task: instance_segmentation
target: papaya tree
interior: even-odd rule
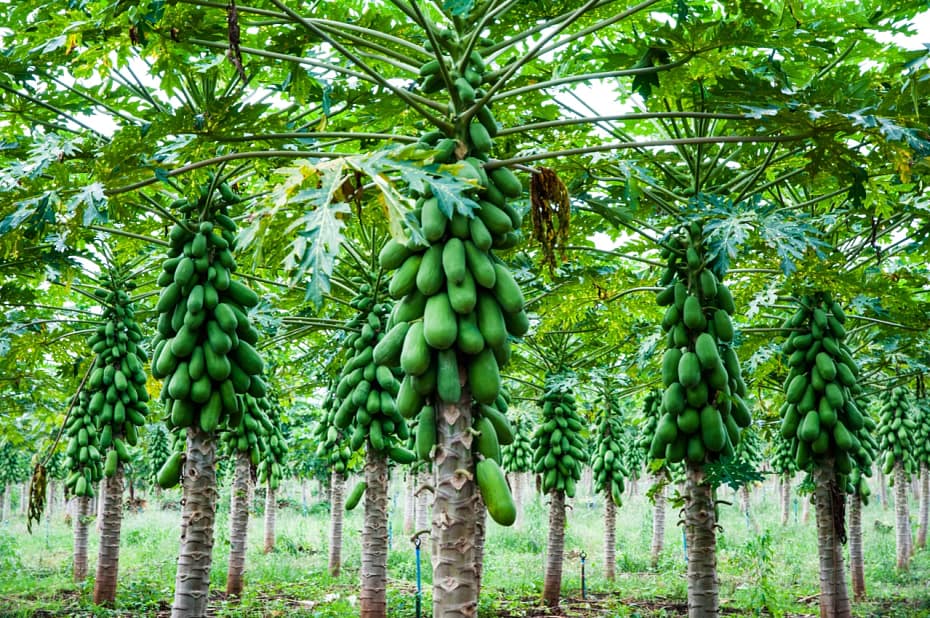
[[[245,412],[239,401],[240,395],[265,396],[266,386],[261,376],[264,364],[253,346],[259,337],[246,311],[259,303],[259,296],[236,277],[237,266],[233,253],[236,247],[236,223],[228,216],[229,208],[240,200],[227,184],[214,176],[194,201],[181,200],[175,207],[182,217],[169,231],[169,247],[157,283],[162,289],[155,308],[158,315],[157,334],[153,341],[152,376],[163,381],[161,397],[166,404],[167,422],[174,432],[186,432],[187,440],[183,456],[177,453],[167,460],[161,471],[163,486],[174,486],[183,478],[182,532],[172,616],[204,616],[208,597],[216,505],[216,448],[219,429],[234,430],[242,423]]]
[[[158,473],[172,454],[172,440],[163,423],[157,422],[149,425],[145,443],[151,472],[151,478],[147,479],[150,485],[160,489],[157,483]]]
[[[654,389],[648,391],[644,399],[641,419],[642,423],[635,444],[636,449],[642,453],[653,484],[647,493],[653,503],[652,532],[652,538],[650,548],[650,563],[653,570],[657,567],[659,558],[663,549],[665,536],[665,524],[667,471],[665,465],[664,451],[657,449],[654,454],[651,448],[661,414],[661,392]]]
[[[849,476],[855,468],[868,469],[873,462],[863,444],[867,440],[868,426],[854,399],[861,390],[858,367],[846,342],[845,314],[839,302],[828,293],[819,291],[800,296],[798,309],[782,325],[788,336],[782,347],[789,371],[784,383],[785,401],[781,409],[781,436],[789,441],[799,470],[811,472],[816,510],[820,567],[821,616],[850,616],[851,611],[843,564],[842,543],[845,539],[845,494]]]
[[[130,462],[129,448],[138,444],[138,432],[145,424],[149,396],[146,387],[147,375],[143,368],[148,358],[141,344],[144,335],[135,319],[135,310],[129,291],[135,287],[132,273],[111,263],[96,292],[104,306],[102,321],[88,342],[96,357],[86,385],[88,397],[87,410],[93,416],[99,439],[100,457],[106,458],[103,470],[105,491],[101,497],[103,514],[100,530],[100,542],[94,590],[94,602],[99,605],[111,605],[115,602],[119,557],[119,547],[123,505],[123,467]]]
[[[735,449],[734,457],[737,462],[753,470],[757,469],[762,460],[762,443],[757,431],[753,428],[747,428],[741,435],[740,440]],[[751,483],[743,483],[740,489],[741,510],[749,522],[752,518],[750,496],[751,498]]]
[[[664,238],[663,255],[668,263],[659,283],[664,287],[657,295],[657,303],[666,308],[662,321],[667,349],[662,358],[661,372],[664,389],[661,406],[662,414],[654,434],[650,453],[654,458],[663,455],[671,463],[684,462],[686,468],[685,525],[688,550],[688,592],[689,616],[717,615],[719,607],[716,567],[716,509],[713,487],[704,470],[705,464],[733,455],[742,430],[751,424],[749,408],[743,399],[747,391],[733,343],[734,331],[731,318],[736,308],[728,288],[721,280],[725,272],[720,255],[710,248],[701,222],[694,221],[671,232]]]
[[[601,393],[602,397],[596,427],[593,433],[594,441],[591,462],[594,478],[594,489],[604,496],[605,508],[604,562],[606,579],[611,580],[615,579],[616,553],[616,507],[622,506],[622,496],[625,490],[624,479],[630,475],[624,465],[623,452],[623,439],[624,433],[623,422],[613,393]]]
[[[773,436],[772,452],[770,458],[773,473],[777,475],[779,480],[781,515],[781,525],[786,526],[789,520],[791,497],[791,485],[793,477],[797,471],[796,460],[792,455],[790,442],[782,438],[779,433]]]
[[[272,390],[272,394],[266,397],[267,405],[265,412],[269,422],[266,428],[268,432],[263,443],[264,447],[261,451],[260,458],[257,468],[257,484],[265,486],[266,492],[264,519],[263,549],[265,554],[274,551],[275,543],[275,519],[277,508],[276,493],[285,475],[289,448],[287,438],[282,430],[282,409],[279,401],[274,395]]]
[[[96,415],[89,410],[90,397],[87,391],[82,389],[66,423],[66,431],[72,434],[68,447],[64,467],[70,472],[65,481],[66,491],[76,498],[76,509],[73,515],[72,525],[73,533],[73,577],[75,581],[83,581],[87,576],[87,556],[88,522],[92,516],[90,512],[91,499],[95,494],[95,487],[104,473],[99,450],[100,445],[99,436],[96,430]],[[10,501],[9,494],[6,501]]]
[[[512,489],[517,515],[515,525],[520,525],[524,508],[522,502],[526,493],[524,483],[530,483],[533,466],[533,455],[531,442],[533,431],[531,421],[527,415],[517,415],[512,422],[514,437],[513,442],[502,447],[502,464],[504,469],[510,476],[510,485]]]
[[[863,468],[857,464],[847,479],[846,491],[849,496],[849,527],[848,536],[850,570],[854,601],[864,600],[866,594],[862,526],[862,507],[868,505],[871,492],[867,479],[872,475],[872,466]],[[861,436],[861,445],[867,455],[866,460],[877,461],[878,445],[872,435],[876,428],[875,420],[867,412],[869,407],[861,396],[856,400],[858,406],[864,417],[864,427],[869,431]]]
[[[917,430],[915,438],[915,457],[917,461],[919,480],[918,530],[914,549],[923,549],[926,545],[928,522],[930,518],[930,401],[927,397],[923,374],[918,378],[917,387],[915,391],[915,421],[917,425]]]
[[[893,474],[895,513],[896,543],[896,565],[899,570],[908,570],[910,561],[912,548],[912,533],[910,523],[908,504],[908,492],[909,476],[916,466],[915,455],[917,423],[913,417],[913,404],[907,386],[898,386],[886,390],[881,397],[877,434],[882,462],[882,470],[885,475]]]

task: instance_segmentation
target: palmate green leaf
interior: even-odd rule
[[[443,3],[443,8],[451,14],[458,17],[463,17],[468,15],[474,7],[474,0],[445,0]]]
[[[335,267],[335,262],[345,238],[345,219],[351,212],[349,205],[345,203],[330,203],[321,206],[310,212],[304,219],[305,229],[298,232],[298,239],[294,242],[302,256],[294,276],[294,280],[299,280],[309,273],[309,278],[306,285],[306,298],[318,306],[322,305],[323,296],[331,290],[330,277]]]

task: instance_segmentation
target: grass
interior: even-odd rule
[[[59,513],[28,536],[21,518],[0,524],[0,616],[166,616],[172,600],[180,513],[152,507],[142,514],[128,514],[123,524],[117,610],[105,610],[92,604],[92,581],[76,584],[71,581],[71,532]],[[258,514],[250,522],[245,594],[237,603],[224,599],[228,548],[228,489],[221,496],[213,558],[211,612],[216,616],[306,616],[332,618],[356,615],[362,509],[349,513],[345,524],[344,573],[335,580],[326,573],[328,512],[325,504],[317,504],[304,515],[300,507],[280,510],[277,520],[277,552],[262,554],[262,520]],[[599,499],[577,498],[568,514],[563,584],[564,616],[682,616],[686,594],[685,563],[677,511],[667,510],[666,544],[657,571],[650,570],[651,506],[641,495],[629,497],[617,517],[617,579],[611,583],[603,577],[603,508]],[[717,549],[721,604],[730,616],[817,615],[818,572],[813,510],[808,524],[792,521],[785,527],[780,526],[777,496],[770,485],[754,493],[753,513],[758,530],[735,507],[722,507]],[[548,512],[538,497],[526,505],[522,527],[513,531],[489,522],[480,618],[545,615],[539,606]],[[930,550],[918,551],[907,573],[896,572],[893,511],[874,503],[864,509],[866,580],[870,600],[854,605],[856,616],[930,616]],[[390,616],[400,618],[415,617],[415,550],[402,531],[402,499],[398,495],[391,513],[392,546],[388,558]],[[428,617],[431,601],[429,542],[422,543],[423,615]],[[98,536],[90,533],[90,572],[94,573]],[[581,599],[581,552],[585,553],[586,599]],[[732,493],[724,490],[719,497],[730,500]]]

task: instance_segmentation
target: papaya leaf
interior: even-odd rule
[[[347,203],[332,203],[312,210],[303,219],[305,228],[298,232],[295,248],[300,252],[301,258],[294,275],[294,281],[300,280],[309,273],[309,278],[306,284],[306,299],[311,301],[318,307],[322,304],[323,296],[331,291],[330,277],[334,269],[336,258],[345,239],[345,219],[352,213]]]

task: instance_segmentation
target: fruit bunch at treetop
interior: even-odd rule
[[[542,492],[563,491],[569,497],[574,497],[577,482],[580,478],[582,466],[587,460],[582,433],[584,425],[577,411],[575,398],[571,388],[563,389],[563,385],[552,384],[551,376],[547,376],[545,393],[540,402],[542,409],[542,419],[532,439],[534,462],[534,472],[542,475]]]
[[[96,416],[88,410],[90,398],[86,390],[82,389],[66,426],[66,431],[70,436],[65,462],[65,469],[70,471],[65,480],[65,485],[73,495],[81,497],[94,497],[95,487],[103,475],[103,463],[99,448],[99,437],[96,426]]]
[[[267,407],[263,408],[270,425],[270,431],[263,441],[263,448],[260,455],[260,461],[257,468],[257,482],[261,485],[267,482],[272,490],[276,490],[279,486],[284,474],[288,451],[287,441],[281,430],[281,408],[277,400],[266,396]]]
[[[697,464],[715,460],[721,456],[732,456],[740,438],[740,431],[751,424],[750,411],[743,398],[748,393],[733,346],[734,331],[730,317],[734,311],[733,299],[729,290],[710,267],[701,224],[693,222],[669,235],[662,251],[667,267],[659,282],[665,288],[656,295],[657,304],[666,308],[661,324],[666,335],[667,349],[662,360],[661,374],[665,389],[661,405],[662,412],[650,448],[650,458],[679,462],[685,460]]]
[[[661,391],[657,389],[652,389],[646,395],[643,402],[642,419],[643,423],[635,439],[635,447],[651,459],[650,453],[652,442],[658,426],[658,422],[661,415]],[[664,451],[663,453],[657,458],[664,458]]]
[[[828,458],[833,459],[839,485],[845,488],[847,477],[855,467],[868,469],[873,461],[863,443],[872,442],[867,421],[852,398],[862,390],[857,381],[859,370],[845,342],[845,316],[839,304],[826,293],[819,292],[801,297],[800,308],[782,324],[788,335],[783,347],[790,370],[784,384],[786,401],[781,408],[781,436],[791,442],[791,450],[799,470],[807,470]]]
[[[620,439],[621,449],[622,466],[628,473],[627,478],[638,478],[638,472],[643,465],[649,445],[642,451],[637,445],[639,438],[638,431],[632,425],[625,425]]]
[[[134,318],[134,311],[128,291],[132,286],[115,268],[110,271],[109,288],[97,288],[93,294],[104,302],[102,322],[88,340],[88,344],[96,356],[82,394],[86,393],[87,401],[81,417],[72,416],[66,429],[71,438],[66,452],[73,462],[68,468],[75,472],[80,466],[75,466],[74,462],[83,465],[103,457],[101,450],[107,453],[102,473],[108,477],[115,475],[119,462],[126,463],[130,461],[128,446],[136,446],[138,438],[137,429],[145,424],[149,396],[146,387],[147,378],[144,368],[147,358],[141,346],[142,333]],[[94,474],[88,476],[89,466],[84,465],[81,475],[85,480],[83,491],[76,475],[69,476],[75,495],[92,495],[91,480]]]
[[[608,407],[602,414],[599,422],[595,430],[595,445],[592,457],[592,468],[596,491],[609,496],[617,507],[622,506],[622,495],[625,490],[624,481],[629,475],[629,471],[625,468],[623,458],[623,429],[622,420],[617,411]]]
[[[524,416],[518,416],[512,424],[514,436],[513,443],[502,447],[502,465],[505,471],[512,473],[530,472],[533,468],[531,437],[531,427],[529,422]]]
[[[334,405],[338,405],[326,435],[336,444],[340,430],[350,434],[348,450],[350,455],[367,443],[370,448],[401,464],[410,464],[416,456],[402,445],[409,435],[409,428],[400,411],[400,376],[396,355],[385,353],[392,344],[388,339],[390,335],[387,329],[389,315],[393,306],[389,299],[384,299],[384,290],[355,279],[359,292],[349,303],[358,312],[345,323],[348,334],[342,343],[349,355],[336,381]],[[344,448],[340,453],[340,459],[345,452]]]
[[[180,477],[182,470],[182,465],[186,456],[186,438],[183,432],[177,431],[171,433],[172,441],[170,454],[158,470],[156,476],[156,482],[159,487],[163,489],[169,489],[178,485],[180,481]],[[220,463],[226,460],[220,459]]]
[[[272,447],[272,441],[276,446],[276,451],[282,446],[279,442],[277,428],[269,416],[271,404],[267,397],[256,398],[248,394],[240,395],[239,405],[243,412],[242,421],[236,428],[221,432],[221,442],[225,447],[227,452],[233,455],[240,452],[247,452],[252,466],[260,466],[259,475],[261,484],[267,479],[267,465],[268,452]],[[272,477],[280,478],[280,468],[278,467]]]
[[[342,474],[347,472],[352,453],[348,443],[348,437],[344,431],[335,426],[335,418],[337,410],[334,382],[324,399],[322,407],[323,416],[314,429],[313,439],[317,444],[316,457],[326,462],[333,471]]]
[[[757,432],[752,426],[742,432],[739,444],[735,448],[734,458],[738,461],[754,469],[756,469],[759,464],[762,460],[762,441]]]
[[[151,471],[151,482],[156,484],[157,480],[158,472],[173,452],[171,445],[169,434],[161,422],[150,424],[148,431],[146,442],[149,467]]]
[[[921,464],[930,467],[930,401],[925,396],[915,401],[914,413],[914,419],[917,425],[917,430],[914,437],[915,445],[914,453],[915,459],[915,470],[916,472]]]
[[[475,439],[472,443],[472,450],[477,458],[476,471],[476,479],[480,493],[492,518],[499,524],[507,526],[514,524],[516,516],[515,504],[502,467],[502,447],[512,445],[515,439],[514,429],[507,417],[509,395],[503,388],[493,404],[476,404],[473,409],[472,428],[475,434]]]
[[[781,437],[780,435],[773,436],[774,446],[770,461],[773,472],[778,475],[784,475],[791,476],[797,472],[796,457],[792,454],[792,450],[790,441]]]
[[[232,194],[214,202],[209,195],[203,195],[195,205],[185,201],[178,206],[183,218],[169,232],[170,248],[157,283],[163,288],[155,309],[159,315],[152,359],[152,376],[165,380],[160,398],[167,403],[166,423],[172,429],[196,426],[209,433],[222,426],[234,430],[242,421],[244,410],[240,408],[238,395],[248,394],[258,398],[265,396],[266,387],[261,375],[265,364],[253,346],[258,341],[258,332],[251,323],[247,311],[258,304],[259,299],[255,292],[233,277],[238,267],[234,259],[236,224],[226,213]],[[224,183],[222,194],[232,193]]]
[[[903,385],[883,392],[878,413],[879,417],[877,430],[878,448],[884,458],[882,468],[884,474],[890,474],[896,462],[901,462],[906,472],[910,474],[917,471],[917,462],[915,458],[917,424],[912,415],[912,405],[908,389]]]

